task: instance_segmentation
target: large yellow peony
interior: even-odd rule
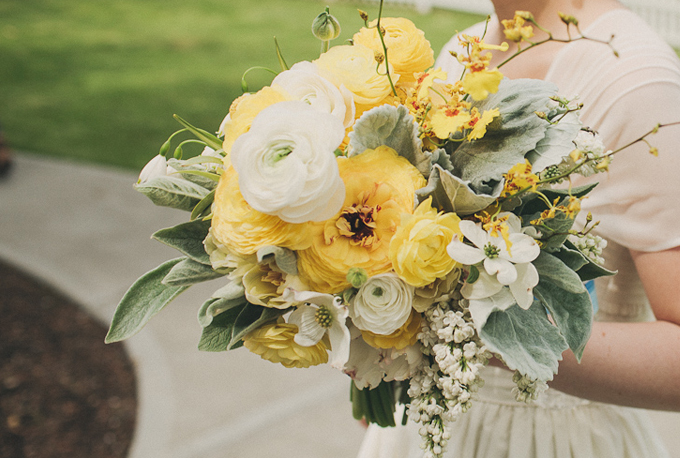
[[[357,156],[338,159],[340,175],[345,183],[346,191],[345,201],[341,211],[329,220],[309,226],[311,230],[311,247],[298,252],[298,269],[303,280],[315,291],[326,293],[338,293],[351,286],[345,277],[350,268],[362,268],[371,276],[391,270],[391,263],[388,256],[389,243],[399,224],[402,213],[413,213],[415,190],[425,186],[426,181],[414,166],[389,147],[382,146],[374,150],[368,150]]]
[[[279,363],[288,368],[306,368],[328,362],[328,350],[330,346],[327,339],[323,338],[313,346],[301,346],[295,342],[294,338],[298,331],[298,327],[293,324],[281,323],[267,324],[257,329],[245,336],[244,341],[245,347],[265,359],[274,363]]]
[[[422,287],[446,276],[457,264],[447,253],[446,248],[456,234],[462,235],[459,228],[460,218],[454,213],[439,213],[431,205],[432,199],[430,197],[419,205],[414,214],[403,215],[401,223],[390,243],[389,256],[396,273],[409,284],[415,287]]]
[[[374,50],[360,44],[354,46],[346,45],[336,46],[324,53],[314,62],[317,66],[320,75],[330,81],[339,88],[343,86],[351,92],[356,106],[356,117],[366,110],[384,103],[387,98],[388,101],[392,90],[388,79],[385,74],[385,64],[377,65]],[[394,81],[399,80],[390,65],[390,72]]]
[[[309,246],[308,226],[304,224],[292,224],[283,221],[278,217],[262,213],[252,208],[245,200],[239,191],[238,182],[238,176],[232,167],[228,166],[222,175],[215,192],[211,233],[214,238],[234,251],[244,255],[254,254],[260,248],[267,245],[279,246],[295,250],[299,250]]]
[[[247,93],[236,99],[230,108],[229,114],[223,123],[221,129],[224,133],[223,149],[227,153],[229,153],[234,142],[238,137],[248,131],[255,117],[265,108],[279,102],[292,100],[291,96],[281,87],[277,85],[263,88],[256,93],[252,94]]]
[[[434,54],[430,44],[423,31],[417,29],[413,22],[405,18],[388,18],[381,18],[381,26],[385,31],[384,39],[387,49],[388,62],[394,67],[394,71],[400,75],[399,84],[415,83],[416,79],[413,74],[423,72],[434,64]],[[384,52],[376,27],[377,20],[369,23],[370,28],[363,28],[353,36],[354,43],[364,45],[379,53]]]

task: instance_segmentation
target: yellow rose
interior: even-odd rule
[[[394,67],[394,71],[400,75],[399,84],[415,83],[414,73],[424,72],[434,64],[434,54],[429,41],[425,37],[424,32],[416,28],[413,22],[405,18],[381,18],[381,25],[385,30],[384,38],[387,49],[388,62]],[[371,28],[363,28],[353,36],[354,44],[360,44],[368,47],[375,51],[382,53],[383,49],[376,27],[377,21],[373,20],[370,24]]]
[[[421,330],[421,315],[412,310],[408,319],[404,325],[391,334],[387,335],[383,335],[375,334],[369,331],[361,331],[363,339],[371,346],[378,349],[403,349],[409,346],[414,345],[417,341],[417,335]]]
[[[391,87],[388,79],[385,75],[385,67],[383,63],[379,68],[380,72],[378,74],[378,67],[373,49],[357,44],[353,46],[347,45],[336,46],[320,56],[315,62],[321,76],[329,80],[339,88],[342,84],[352,93],[354,101],[357,107],[357,118],[363,111],[381,104],[391,94]],[[397,81],[398,75],[393,75],[393,81]],[[393,68],[389,72],[393,74]]]
[[[348,158],[338,158],[338,164],[341,177],[345,183],[346,193],[344,205],[338,214],[329,220],[311,226],[311,247],[298,252],[298,267],[302,279],[315,291],[326,293],[338,293],[351,286],[345,277],[350,268],[362,268],[371,276],[391,270],[391,263],[388,256],[389,243],[400,221],[401,213],[413,213],[415,190],[425,186],[425,179],[412,164],[389,147],[382,146],[374,150],[367,150],[359,155]]]
[[[308,347],[300,346],[293,340],[298,331],[298,327],[294,324],[280,323],[273,323],[264,325],[245,336],[244,341],[245,347],[254,353],[259,355],[264,359],[275,363],[279,363],[288,368],[306,368],[328,362],[328,355],[327,350],[331,348],[327,339],[323,338],[315,345]]]
[[[277,85],[270,87],[265,87],[256,93],[252,94],[245,94],[235,100],[230,107],[229,116],[225,122],[223,128],[225,136],[223,143],[223,148],[226,153],[229,153],[234,142],[238,137],[249,130],[253,120],[263,109],[278,102],[287,101],[292,99],[284,89]]]
[[[222,175],[215,192],[211,233],[214,238],[234,251],[244,255],[254,254],[260,248],[267,245],[273,245],[295,250],[299,250],[309,246],[308,226],[304,224],[293,224],[285,222],[277,217],[259,212],[250,207],[240,193],[238,185],[238,176],[232,167],[228,167]]]
[[[447,253],[446,248],[456,234],[462,235],[459,228],[460,218],[454,213],[438,213],[431,205],[432,200],[430,196],[428,199],[421,203],[413,214],[405,214],[390,243],[389,256],[396,273],[409,284],[415,287],[420,287],[430,284],[438,278],[445,277],[457,264]]]

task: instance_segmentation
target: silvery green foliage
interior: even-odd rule
[[[189,258],[185,258],[184,260],[175,265],[162,281],[163,285],[174,286],[190,286],[198,283],[215,279],[223,276],[223,274],[214,271],[211,265],[206,265]]]
[[[273,259],[279,269],[287,274],[296,275],[298,274],[297,265],[297,258],[295,252],[289,249],[269,245],[260,248],[257,252],[258,263],[266,263]]]
[[[198,314],[198,320],[200,325],[204,328],[211,324],[215,317],[230,309],[237,307],[242,306],[246,303],[245,293],[243,285],[234,281],[232,281],[218,290],[200,307]]]
[[[193,182],[178,176],[170,175],[155,178],[143,183],[134,185],[135,189],[148,197],[155,205],[179,209],[185,211],[190,211],[211,191]]]
[[[562,352],[569,346],[557,327],[553,326],[548,319],[544,308],[540,301],[534,301],[531,307],[526,311],[515,304],[506,310],[492,312],[479,332],[480,337],[489,351],[499,354],[508,367],[519,372],[533,380],[549,381],[557,371]]]
[[[445,170],[438,165],[434,165],[426,186],[416,191],[417,198],[420,202],[424,201],[427,197],[432,197],[432,205],[437,208],[446,212],[454,212],[461,216],[468,216],[485,208],[495,201],[500,194],[503,188],[503,182],[498,183],[490,195],[484,194],[477,194],[471,189],[469,181],[464,181]]]
[[[393,149],[401,156],[409,160],[425,177],[429,176],[431,167],[431,153],[423,151],[422,142],[418,135],[418,128],[408,110],[405,106],[401,105],[397,107],[389,105],[383,105],[366,111],[356,122],[350,135],[349,152],[350,156],[357,155],[368,149],[374,149],[384,145]]]
[[[203,242],[208,234],[211,225],[210,221],[195,220],[180,224],[174,227],[162,229],[153,234],[152,238],[162,243],[178,250],[195,261],[203,264],[210,265],[210,260],[209,256],[206,252]]]
[[[451,159],[454,167],[454,174],[470,184],[471,189],[478,193],[492,194],[505,173],[513,166],[524,161],[525,155],[536,148],[537,144],[546,137],[546,132],[549,124],[537,116],[534,112],[548,110],[551,99],[557,92],[555,85],[538,80],[523,79],[515,80],[504,79],[499,86],[498,92],[490,95],[485,99],[473,104],[481,112],[498,108],[501,114],[487,128],[484,138],[470,141],[463,141],[453,154]]]
[[[176,297],[188,287],[184,286],[166,286],[161,282],[177,264],[185,260],[185,258],[177,258],[164,263],[140,277],[128,290],[118,305],[111,323],[105,342],[110,343],[124,340],[134,335],[141,330],[146,323]]]
[[[569,155],[575,148],[574,140],[579,134],[582,125],[576,112],[570,112],[562,118],[560,114],[555,117],[560,120],[556,123],[548,125],[544,138],[538,142],[535,148],[526,155],[526,159],[532,164],[532,172],[537,173],[552,165],[557,165],[561,163],[563,158]]]

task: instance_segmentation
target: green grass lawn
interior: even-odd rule
[[[177,113],[198,126],[213,130],[217,128],[234,98],[241,94],[240,81],[242,73],[251,66],[265,66],[278,70],[272,36],[277,37],[289,64],[318,57],[320,43],[310,33],[312,19],[329,3],[312,0],[260,0],[256,2],[227,0],[1,0],[0,5],[0,119],[6,136],[15,149],[80,160],[137,169],[156,153],[161,143],[179,127],[171,115]],[[481,16],[437,10],[424,16],[409,8],[387,5],[384,16],[408,16],[423,30],[437,52],[454,33],[480,20]],[[372,18],[377,15],[378,3],[342,1],[330,3],[331,11],[340,21],[344,31],[334,45],[352,36],[362,25],[356,8],[366,10]],[[264,72],[253,72],[249,80],[252,90],[268,84],[273,76]]]

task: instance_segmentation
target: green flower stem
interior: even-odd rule
[[[379,35],[383,50],[385,62],[385,67],[386,75],[390,84],[393,93],[395,97],[398,96],[392,79],[390,75],[389,69],[388,56],[388,51],[384,40],[384,36],[382,31],[381,24],[382,15],[384,0],[380,0],[379,12],[376,26],[378,34]]]

